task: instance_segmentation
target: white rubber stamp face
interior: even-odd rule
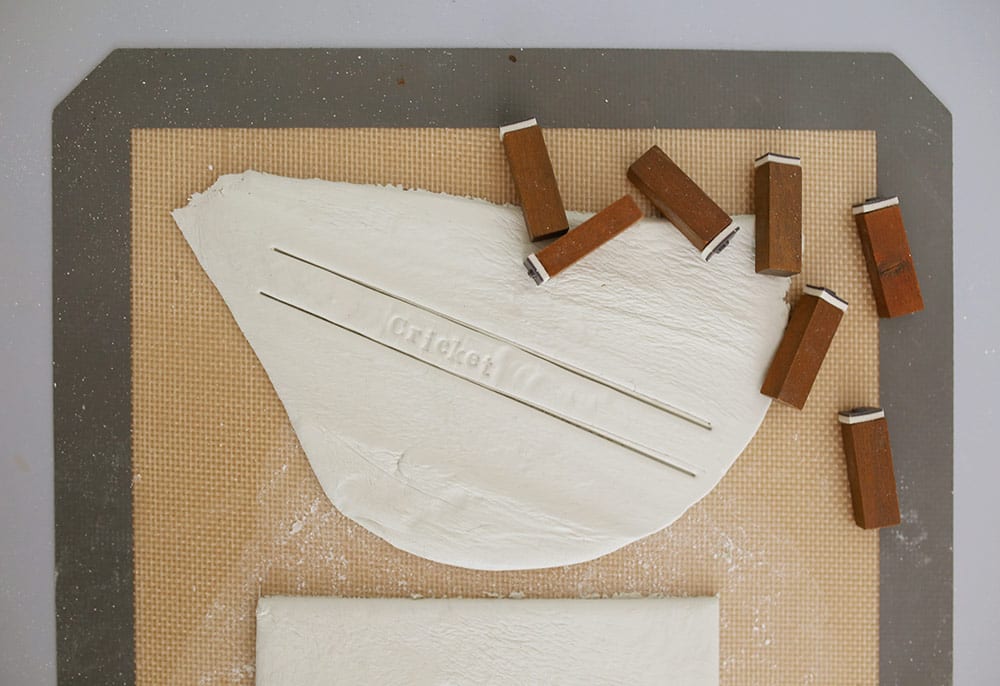
[[[786,321],[788,279],[754,274],[752,217],[744,217],[731,246],[707,263],[692,257],[685,239],[662,220],[644,220],[540,289],[524,276],[523,261],[531,252],[519,209],[421,191],[284,178],[251,172],[223,177],[173,216],[267,371],[321,484],[337,509],[399,548],[448,564],[485,569],[533,568],[577,563],[609,552],[668,525],[713,488],[757,430],[770,402],[758,390]]]

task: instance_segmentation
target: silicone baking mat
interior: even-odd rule
[[[234,651],[208,667],[192,664],[196,642],[240,621],[244,608],[221,590],[251,585],[246,598],[273,587],[334,588],[350,593],[396,594],[509,595],[549,593],[568,597],[619,592],[711,592],[719,582],[723,598],[740,590],[724,584],[774,584],[797,570],[776,565],[783,550],[810,545],[811,527],[833,513],[813,500],[797,512],[777,500],[791,478],[796,488],[837,490],[841,472],[817,471],[815,446],[800,449],[801,461],[779,462],[757,447],[775,429],[774,416],[728,478],[774,493],[765,521],[754,523],[720,489],[673,528],[595,563],[542,573],[465,576],[465,572],[413,560],[413,575],[403,574],[390,548],[329,511],[304,468],[279,406],[267,406],[270,390],[221,303],[209,299],[185,342],[167,330],[156,354],[201,365],[202,397],[184,399],[205,412],[196,416],[165,402],[160,410],[184,425],[168,427],[175,437],[188,431],[217,443],[193,461],[177,453],[152,453],[133,439],[133,407],[156,396],[157,389],[138,388],[133,370],[133,267],[142,268],[132,244],[131,145],[134,129],[419,127],[424,135],[471,135],[496,145],[495,126],[535,115],[550,129],[585,129],[596,135],[623,129],[733,129],[872,131],[877,143],[878,192],[901,197],[927,308],[919,315],[878,322],[882,403],[890,415],[903,523],[869,538],[879,540],[876,606],[877,626],[860,622],[851,603],[828,604],[833,614],[815,620],[837,635],[878,633],[878,647],[844,639],[875,661],[881,683],[946,683],[951,677],[951,339],[952,305],[951,272],[951,119],[946,109],[895,57],[876,54],[626,50],[316,50],[126,50],[114,52],[57,107],[53,115],[54,405],[58,670],[60,683],[129,683],[149,678],[152,646],[168,646],[183,664],[166,681],[246,682],[250,672]],[[788,644],[771,633],[785,596],[771,594],[758,605],[725,609],[724,641],[738,639],[753,652],[726,647],[726,679],[764,678]],[[761,151],[734,146],[724,168],[689,141],[694,132],[662,131],[656,135],[714,192],[723,193],[715,169],[732,169]],[[363,169],[373,174],[401,169],[367,149],[323,150],[319,136],[306,153],[319,174]],[[191,582],[192,606],[159,603],[145,579],[181,577],[192,558],[230,561]],[[238,140],[190,176],[191,188],[154,191],[165,211],[237,164],[240,132],[216,132]],[[178,504],[143,504],[143,491],[165,485],[154,469],[133,470],[133,447],[158,466],[191,470]],[[150,572],[141,516],[184,516],[162,530],[165,545],[184,553]],[[850,592],[866,594],[866,575],[842,560],[854,552],[835,550],[810,583],[821,592],[851,573]],[[327,526],[342,527],[353,556],[333,557],[318,578],[296,570],[314,556]],[[251,412],[275,441],[263,447],[221,425],[237,421],[229,412]],[[261,462],[291,476],[238,469],[235,461],[264,448],[290,459]],[[205,278],[182,268],[190,253],[178,242],[176,274],[162,273],[161,296],[177,292],[171,278]],[[604,178],[601,159],[579,159],[572,183]],[[246,546],[266,530],[287,532],[285,543],[269,553]],[[223,480],[242,503],[234,510],[204,497]],[[666,552],[691,553],[700,569],[656,562]],[[199,155],[192,143],[164,143],[165,157]],[[242,360],[241,372],[222,374],[212,363],[220,357]],[[417,164],[420,170],[468,164],[439,156]],[[762,542],[757,526],[778,527],[791,538]],[[395,138],[391,155],[413,161],[411,142]],[[273,153],[271,171],[294,173],[286,153]],[[255,580],[249,559],[278,559]],[[236,385],[242,394],[242,410],[220,402]],[[587,209],[587,191],[569,198],[569,205]],[[160,610],[163,624],[151,628],[149,609]],[[287,508],[292,492],[303,498],[292,513]],[[676,542],[684,525],[699,535]],[[470,182],[496,170],[475,168]],[[874,670],[865,666],[861,681],[874,680]],[[826,647],[813,644],[811,655],[826,655]],[[739,197],[723,195],[731,208]]]
[[[852,303],[803,413],[774,404],[758,436],[715,491],[669,529],[597,561],[563,568],[511,573],[490,573],[446,567],[400,552],[336,512],[318,485],[265,373],[168,213],[223,174],[251,168],[288,176],[402,185],[508,202],[516,201],[498,136],[494,129],[182,130],[135,130],[132,141],[132,308],[133,494],[137,684],[253,682],[255,602],[260,594],[363,596],[586,597],[621,594],[720,595],[722,683],[874,683],[877,678],[878,624],[878,534],[854,526],[836,412],[848,406],[878,404],[878,327],[850,207],[876,190],[875,135],[871,132],[766,132],[762,131],[548,130],[546,136],[567,207],[594,212],[630,190],[623,170],[653,143],[660,145],[730,213],[752,213],[752,160],[767,150],[801,156],[804,168],[804,272],[793,281],[793,297],[806,281],[829,286]]]

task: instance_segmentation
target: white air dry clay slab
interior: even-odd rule
[[[719,683],[719,611],[717,598],[565,600],[440,600],[261,597],[257,610],[256,682],[258,686],[328,686],[332,684],[428,685],[433,684],[490,684],[520,686],[527,684],[607,684],[697,686]]]
[[[753,217],[736,217],[742,228],[728,248],[706,264],[677,230],[661,219],[643,220],[543,286],[536,286],[522,264],[540,245],[528,242],[519,208],[424,191],[285,178],[250,171],[223,177],[172,215],[261,361],[325,492],[341,512],[401,549],[441,562],[478,569],[523,569],[569,564],[593,559],[667,526],[715,486],[757,430],[771,401],[758,391],[786,322],[788,279],[754,274]],[[590,215],[570,213],[574,227]]]

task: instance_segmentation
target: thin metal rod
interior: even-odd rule
[[[411,353],[399,349],[362,332],[272,294],[262,290],[258,291],[262,296],[369,341],[446,373],[526,406],[553,418],[585,431],[635,453],[672,468],[691,477],[698,477],[694,470],[672,461],[669,457],[661,455],[641,445],[622,438],[589,424],[584,423],[521,397],[475,380],[434,364]]]
[[[322,265],[278,247],[272,247],[275,252],[353,283],[362,287],[429,313],[478,333],[516,348],[523,352],[631,398],[707,430],[711,430],[712,426],[709,421],[691,413],[591,373],[549,356],[544,353],[527,347],[510,339],[459,320],[449,315],[348,275],[339,272],[329,267]]]

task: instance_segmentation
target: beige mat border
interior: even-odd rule
[[[337,514],[318,487],[266,376],[167,213],[222,174],[252,168],[281,174],[373,183],[397,183],[509,202],[515,200],[494,129],[179,130],[133,132],[133,429],[137,683],[223,683],[252,681],[253,606],[259,592],[371,596],[521,596],[578,597],[621,593],[720,594],[722,602],[722,671],[724,683],[873,683],[877,681],[878,535],[854,528],[834,415],[842,406],[878,402],[877,324],[848,207],[875,191],[875,137],[873,132],[553,130],[546,133],[567,207],[594,211],[629,190],[622,171],[650,143],[659,143],[731,213],[751,211],[752,158],[767,150],[800,155],[805,163],[806,280],[835,288],[852,304],[805,412],[774,406],[757,437],[718,488],[671,528],[592,563],[532,572],[488,573],[445,567],[400,552]]]

